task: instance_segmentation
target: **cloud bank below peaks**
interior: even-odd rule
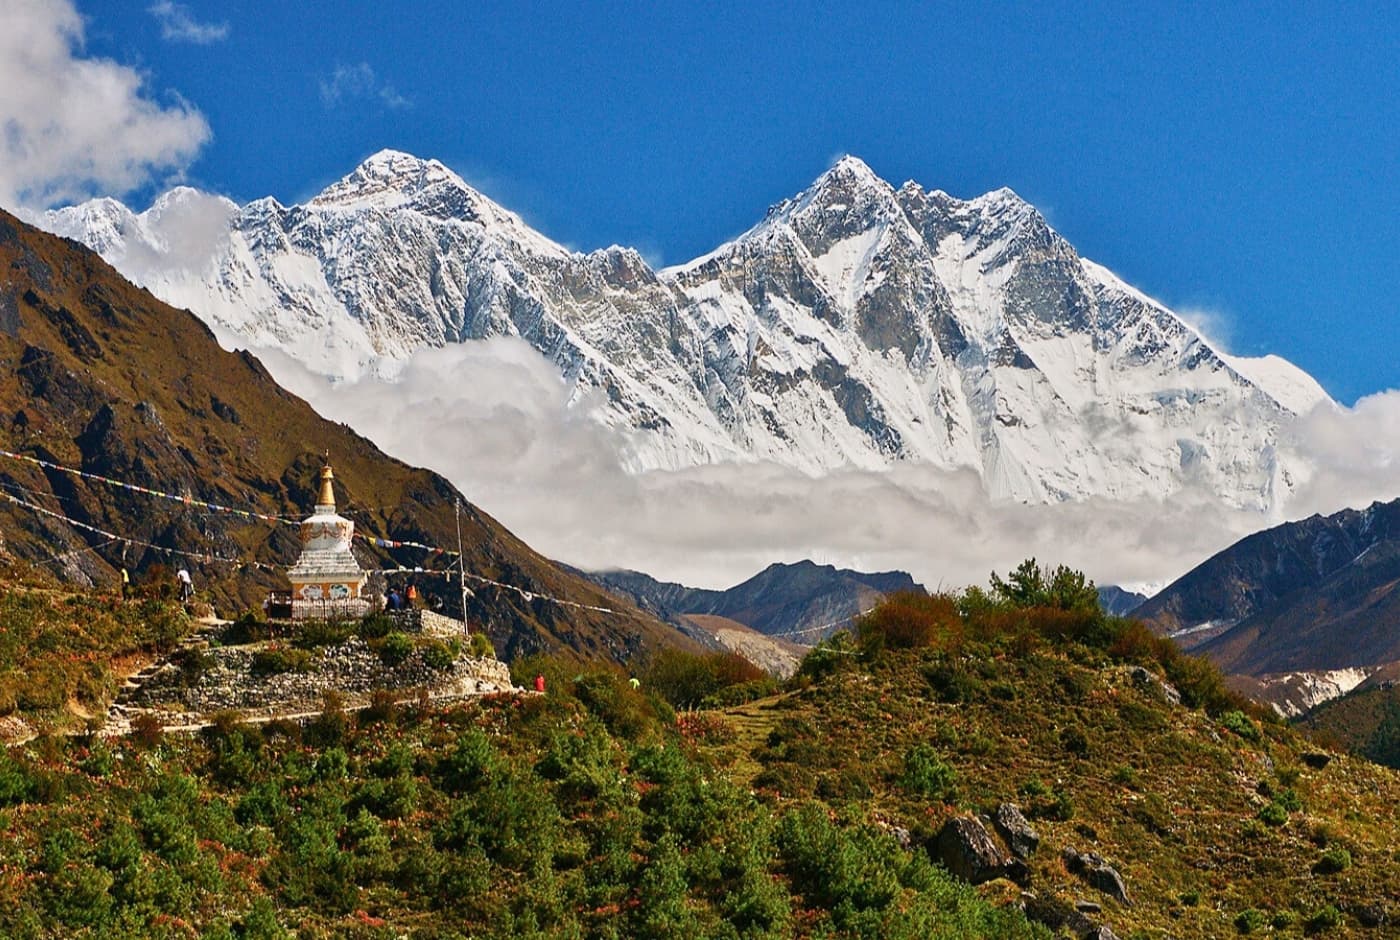
[[[601,426],[588,399],[569,406],[569,391],[553,365],[520,339],[503,337],[417,352],[389,382],[372,378],[333,384],[277,351],[258,351],[276,378],[331,419],[346,422],[398,458],[442,472],[477,503],[546,555],[586,568],[626,567],[696,586],[725,587],[776,561],[812,560],[867,570],[903,568],[930,586],[977,583],[1031,555],[1081,568],[1101,583],[1162,583],[1272,521],[1257,513],[1226,508],[1209,493],[1189,485],[1167,501],[1110,501],[1028,505],[991,500],[975,475],[908,464],[877,472],[846,470],[815,478],[768,463],[733,463],[631,475],[621,468],[629,443],[624,433]],[[1310,458],[1334,445],[1354,449],[1400,427],[1400,393],[1361,402],[1356,410],[1321,409],[1290,433],[1287,444]],[[1381,493],[1385,453],[1360,462],[1336,458],[1303,483],[1298,503],[1307,507],[1353,493]]]
[[[124,194],[159,177],[184,170],[212,135],[206,120],[194,107],[177,98],[163,105],[149,96],[144,76],[134,69],[109,60],[83,55],[84,23],[70,0],[8,0],[0,5],[0,167],[0,206],[40,208],[97,194]]]

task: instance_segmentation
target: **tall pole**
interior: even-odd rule
[[[459,568],[459,577],[460,581],[464,636],[470,635],[470,631],[467,614],[467,600],[468,592],[465,580],[465,559],[461,534],[460,516],[461,508],[460,495],[456,501],[456,525],[458,546]]]

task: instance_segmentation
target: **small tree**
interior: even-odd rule
[[[1047,607],[1076,612],[1099,612],[1100,605],[1096,586],[1083,573],[1060,564],[1052,571],[1038,565],[1033,557],[1023,561],[1004,581],[994,570],[991,575],[991,595],[997,603],[1016,608]]]

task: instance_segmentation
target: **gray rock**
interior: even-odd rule
[[[1015,804],[1003,803],[998,806],[994,816],[994,822],[997,830],[1003,838],[1013,854],[1022,859],[1027,859],[1034,853],[1040,843],[1040,837]]]
[[[1149,670],[1141,666],[1136,666],[1131,670],[1130,675],[1135,684],[1146,689],[1160,699],[1171,705],[1181,705],[1181,699],[1179,691],[1169,683],[1158,677]]]
[[[1092,852],[1080,854],[1074,847],[1066,847],[1061,854],[1067,871],[1077,875],[1092,887],[1114,898],[1125,905],[1132,905],[1122,876],[1101,856]]]
[[[1375,928],[1391,924],[1389,913],[1384,905],[1379,903],[1365,905],[1355,906],[1350,911],[1362,926],[1368,928]]]
[[[1002,877],[1007,877],[1011,857],[1000,848],[981,821],[973,817],[956,817],[945,823],[932,844],[933,856],[953,875],[974,885]]]

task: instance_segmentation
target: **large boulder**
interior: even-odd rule
[[[1025,864],[1007,853],[997,842],[982,820],[966,815],[948,820],[939,832],[932,844],[933,857],[955,876],[974,885],[998,878],[1008,878],[1020,884],[1027,880],[1029,872]]]

